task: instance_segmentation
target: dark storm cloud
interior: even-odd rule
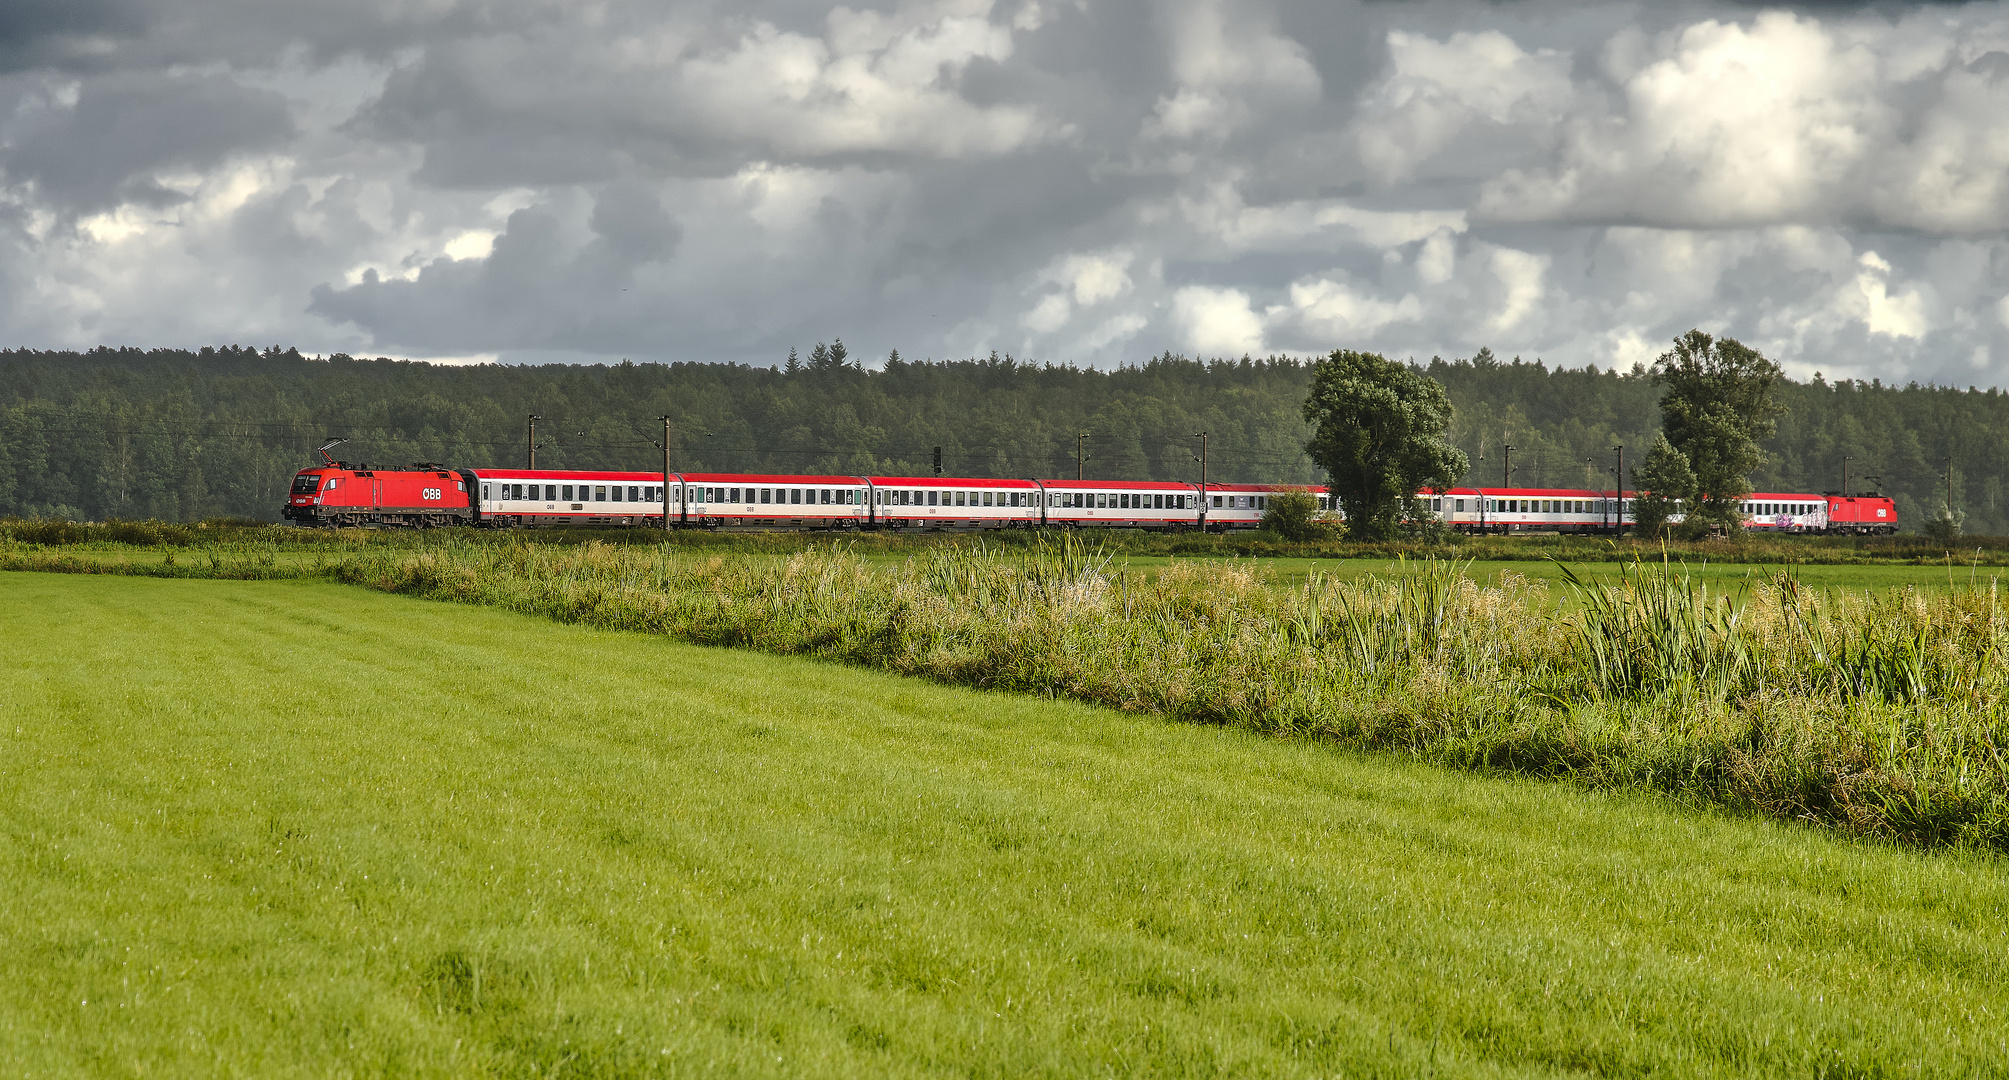
[[[154,182],[153,174],[162,169],[203,170],[233,153],[273,146],[293,136],[293,126],[283,98],[275,92],[245,87],[225,77],[124,73],[87,79],[80,88],[73,107],[49,109],[0,155],[0,167],[11,182],[31,184],[39,202],[69,211],[94,211],[128,201],[156,207],[180,201],[185,197]]]
[[[142,32],[146,24],[138,5],[127,0],[11,0],[0,7],[0,72],[76,62],[87,58],[93,50],[88,47],[93,40],[129,38]]]
[[[0,286],[11,291],[0,317],[16,339],[91,345],[108,333],[150,343],[167,334],[258,337],[374,354],[777,360],[793,346],[842,334],[858,354],[958,355],[998,348],[1037,358],[1108,364],[1159,352],[1320,351],[1341,345],[1423,355],[1495,350],[1600,365],[1647,359],[1690,325],[1738,335],[1806,371],[1996,380],[2009,350],[2009,13],[2001,6],[1655,4],[914,0],[884,8],[823,3],[585,5],[512,0],[274,5],[231,0],[53,5],[37,0],[0,10]]]

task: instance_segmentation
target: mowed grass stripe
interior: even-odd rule
[[[1485,779],[1228,731],[1180,726],[1064,703],[965,691],[813,662],[723,651],[313,582],[204,582],[5,574],[0,584],[0,1054],[20,1073],[260,1075],[674,1075],[1064,1075],[1140,1071],[1185,1075],[1550,1075],[1660,1071],[1670,1075],[1987,1074],[2004,1060],[2007,873],[1992,859],[1902,851],[1547,783]]]

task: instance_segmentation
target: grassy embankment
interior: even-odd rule
[[[777,558],[690,554],[661,549],[451,543],[423,552],[369,550],[333,568],[340,579],[394,592],[489,605],[701,642],[824,657],[947,682],[1080,700],[1184,720],[1298,735],[1452,764],[1653,790],[1868,835],[2009,850],[2009,666],[2009,611],[1994,585],[1941,593],[1823,594],[1786,575],[1726,597],[1658,565],[1637,565],[1617,584],[1584,584],[1570,606],[1546,602],[1546,587],[1515,581],[1483,588],[1450,563],[1430,563],[1395,579],[1310,577],[1296,588],[1274,588],[1252,562],[1186,561],[1152,577],[1116,571],[1075,545],[1018,556],[942,547],[890,570],[838,549]]]
[[[0,583],[0,1055],[20,1074],[163,1075],[1378,1075],[1987,1076],[2006,1058],[2003,910],[2009,875],[1995,858],[1841,842],[1816,830],[1679,810],[1659,800],[1452,773],[1320,745],[1113,713],[1076,703],[970,692],[842,667],[413,601],[320,582],[196,582],[8,574]]]

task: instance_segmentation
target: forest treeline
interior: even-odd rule
[[[669,415],[672,465],[689,471],[927,474],[939,445],[946,474],[1072,478],[1079,445],[1088,478],[1198,479],[1196,432],[1208,431],[1209,479],[1244,482],[1322,482],[1303,448],[1310,430],[1301,413],[1312,365],[1289,357],[1202,361],[1169,354],[1111,371],[1033,364],[1002,357],[916,363],[893,356],[871,371],[851,361],[838,343],[774,368],[709,363],[443,367],[385,359],[310,358],[291,348],[98,349],[87,352],[0,350],[0,516],[193,520],[221,516],[275,519],[290,479],[326,437],[348,437],[337,457],[386,465],[435,460],[461,466],[517,466],[527,458],[527,415],[536,414],[540,467],[660,469],[661,416]],[[2009,473],[2009,396],[1999,391],[1825,380],[1777,386],[1785,412],[1753,482],[1755,490],[1824,491],[1841,487],[1844,455],[1856,489],[1879,487],[1897,500],[1901,519],[1914,529],[1945,503],[1950,458],[1953,503],[1971,533],[2009,533],[2002,478]],[[1446,386],[1456,412],[1450,435],[1472,460],[1468,483],[1500,484],[1510,451],[1515,486],[1610,487],[1617,444],[1626,446],[1628,472],[1641,461],[1658,428],[1658,388],[1644,372],[1553,368],[1486,352],[1417,366]]]

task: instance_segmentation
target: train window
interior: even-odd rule
[[[772,500],[772,489],[766,488],[759,489],[760,496],[759,501],[762,504],[769,504]]]
[[[485,501],[493,501],[492,489],[492,485],[488,484],[483,484],[481,490],[481,498]],[[334,486],[332,482],[328,485],[332,488]]]
[[[616,502],[622,501],[622,489],[620,485],[613,485],[611,488],[611,501]]]
[[[1213,505],[1217,508],[1222,507],[1223,503],[1223,497],[1218,495],[1213,496]]]
[[[574,495],[574,485],[563,485],[561,489],[563,499],[569,501],[573,499]]]

